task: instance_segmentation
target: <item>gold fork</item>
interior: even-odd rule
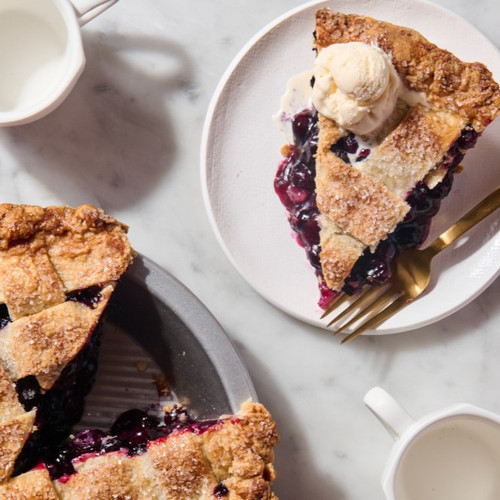
[[[401,253],[393,262],[391,279],[383,286],[369,286],[367,291],[361,292],[359,298],[333,319],[327,326],[337,323],[341,320],[352,315],[355,310],[361,308],[360,312],[336,330],[335,334],[343,332],[363,318],[368,316],[367,320],[357,326],[355,330],[343,339],[341,343],[348,342],[370,329],[374,329],[423,293],[430,281],[431,273],[431,259],[446,248],[488,215],[500,207],[500,186],[424,249],[418,250],[408,250]],[[322,319],[328,315],[340,305],[350,299],[350,295],[344,294],[324,312]]]

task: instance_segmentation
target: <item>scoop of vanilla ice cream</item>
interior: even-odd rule
[[[351,42],[330,45],[320,51],[314,65],[314,73],[315,81],[312,94],[312,101],[318,112],[336,121],[340,126],[357,134],[362,135],[370,133],[380,127],[393,111],[402,87],[401,81],[388,55],[378,47],[358,42]]]

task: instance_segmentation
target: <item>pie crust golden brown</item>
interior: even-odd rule
[[[146,452],[132,456],[121,450],[103,454],[90,454],[74,461],[76,473],[53,480],[43,465],[0,484],[0,499],[5,500],[35,499],[88,500],[140,499],[145,500],[175,499],[179,500],[212,499],[225,498],[233,500],[278,500],[269,488],[276,475],[272,464],[274,447],[278,440],[275,423],[265,408],[257,403],[245,402],[238,414],[221,419],[201,432],[190,428],[175,431],[163,438],[150,442]]]

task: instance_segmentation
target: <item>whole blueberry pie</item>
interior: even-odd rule
[[[310,99],[302,109],[282,112],[280,119],[291,122],[292,137],[282,151],[285,157],[280,164],[274,183],[276,192],[287,209],[289,221],[317,274],[321,293],[320,304],[324,309],[341,291],[352,294],[366,284],[383,283],[389,278],[391,260],[404,249],[419,246],[427,236],[431,219],[439,211],[440,202],[450,191],[453,179],[467,150],[473,147],[486,126],[500,113],[500,91],[490,72],[482,63],[464,63],[448,51],[438,48],[416,31],[363,16],[339,13],[323,8],[316,12],[314,48],[317,54],[313,71],[301,75],[310,92],[300,91]],[[299,93],[297,84],[289,92]]]
[[[137,409],[132,409],[120,415],[108,431],[89,429],[71,435],[71,429],[81,418],[84,408],[84,399],[91,389],[96,372],[100,337],[100,318],[119,279],[132,261],[133,253],[126,235],[127,227],[102,211],[89,205],[72,208],[2,204],[0,208],[0,499],[138,499],[245,498],[274,499],[269,487],[275,476],[272,461],[277,435],[274,421],[262,405],[250,402],[244,403],[239,414],[212,421],[197,421],[181,406],[165,408],[162,418]]]

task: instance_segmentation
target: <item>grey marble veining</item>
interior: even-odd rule
[[[0,130],[0,201],[48,205],[94,203],[130,225],[130,238],[135,248],[175,275],[205,303],[227,332],[245,361],[260,397],[277,420],[282,438],[275,458],[279,476],[274,490],[282,500],[383,500],[379,478],[392,443],[390,437],[362,404],[363,395],[375,384],[386,388],[415,416],[463,400],[500,413],[500,315],[498,310],[500,287],[498,280],[473,302],[445,320],[413,332],[380,337],[362,337],[353,343],[340,347],[338,339],[291,318],[265,301],[243,280],[224,255],[212,231],[202,201],[199,166],[201,132],[209,101],[223,72],[244,44],[269,21],[301,3],[297,0],[210,1],[121,0],[112,9],[82,29],[88,66],[68,99],[50,115],[29,125]],[[470,21],[500,48],[500,4],[495,0],[438,0],[440,4]]]

